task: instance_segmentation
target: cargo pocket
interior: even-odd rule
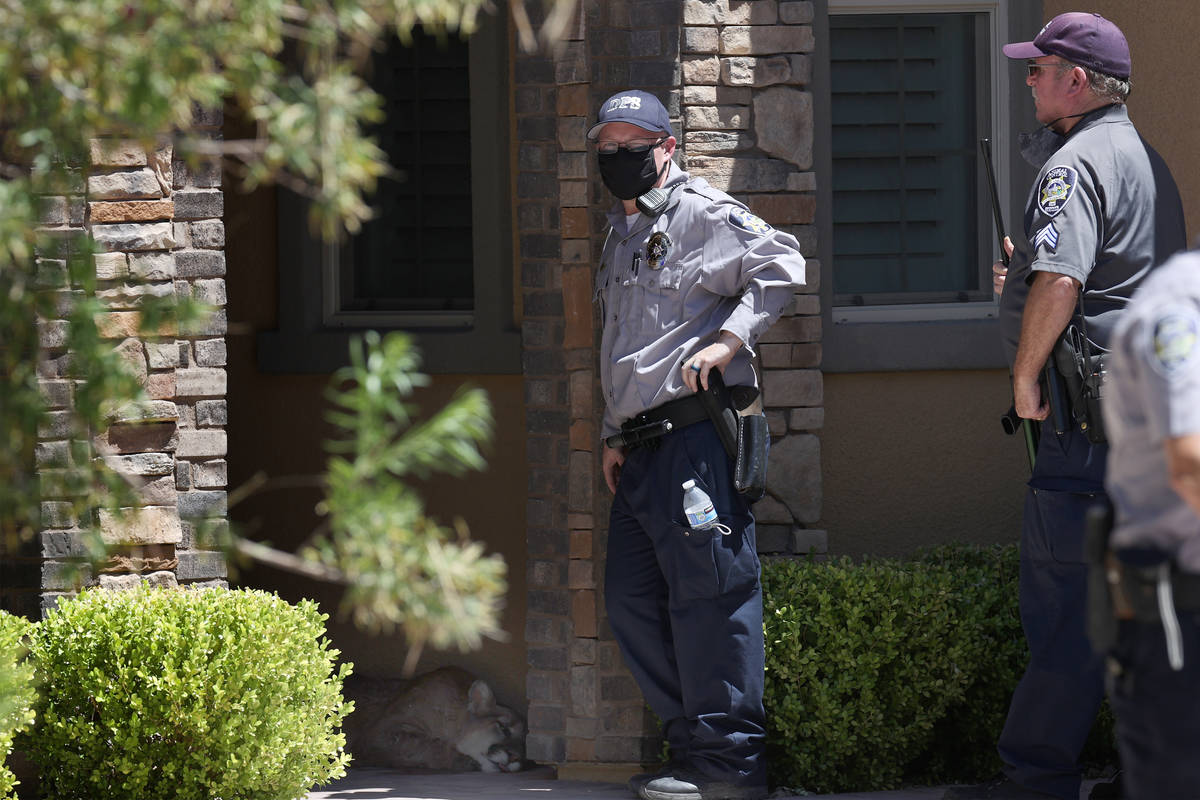
[[[672,539],[668,564],[663,565],[669,585],[675,587],[675,594],[671,597],[672,602],[711,599],[719,596],[720,588],[716,563],[713,554],[716,538],[720,538],[720,533],[707,530],[696,531],[684,526],[672,526],[670,533]]]
[[[1036,548],[1036,552],[1026,554],[1036,560],[1050,560],[1062,564],[1085,564],[1086,515],[1089,508],[1100,501],[1098,493],[1062,491],[1034,488],[1032,492],[1032,510],[1036,517],[1036,542],[1025,541]]]
[[[708,530],[697,531],[686,527],[675,526],[671,531],[674,537],[669,565],[663,564],[669,584],[677,588],[672,600],[681,602],[711,599],[727,594],[742,592],[755,586],[758,579],[758,557],[744,529],[735,529],[728,535]]]

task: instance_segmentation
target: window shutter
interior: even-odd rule
[[[978,178],[976,156],[981,97],[977,73],[977,14],[942,14],[834,15],[830,19],[835,303],[839,305],[960,300],[980,291]]]
[[[474,306],[471,184],[470,101],[468,43],[451,35],[441,39],[415,32],[410,47],[398,41],[375,58],[371,84],[384,97],[386,118],[375,133],[397,174],[382,181],[371,200],[376,216],[351,243],[350,264],[343,266],[343,310],[470,311]]]

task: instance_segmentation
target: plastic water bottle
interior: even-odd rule
[[[696,486],[695,480],[687,480],[681,484],[684,490],[683,503],[684,512],[689,525],[694,530],[706,530],[718,526],[718,515],[711,500],[704,490]]]

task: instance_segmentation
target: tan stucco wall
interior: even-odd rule
[[[318,474],[324,463],[323,440],[329,436],[323,394],[329,376],[260,373],[256,359],[256,333],[276,328],[278,297],[273,193],[268,190],[246,195],[229,193],[226,200],[229,313],[229,469],[231,494],[259,470],[273,477]],[[524,626],[526,604],[525,513],[526,485],[523,386],[521,375],[467,376],[442,375],[415,396],[420,408],[438,408],[466,381],[487,390],[497,423],[486,472],[432,481],[419,489],[431,515],[449,525],[457,515],[465,519],[473,538],[485,542],[488,552],[499,552],[509,566],[509,591],[501,625],[509,635],[506,642],[488,641],[482,649],[468,654],[427,652],[418,669],[424,671],[448,662],[460,665],[491,682],[501,702],[524,708],[526,668]],[[398,675],[406,652],[401,635],[368,636],[337,615],[340,590],[273,569],[252,567],[240,570],[234,580],[241,585],[274,590],[287,599],[314,598],[330,616],[331,639],[361,674]],[[316,489],[289,489],[260,494],[230,508],[230,519],[253,536],[286,548],[297,546],[322,522],[313,509],[320,496]]]
[[[1021,500],[1029,469],[1019,436],[1004,436],[998,418],[1008,407],[1007,373],[1000,371],[906,372],[827,375],[825,385],[826,417],[821,436],[825,498],[822,524],[829,532],[829,547],[832,554],[899,556],[931,544],[959,540],[981,543],[1015,541],[1019,533]]]
[[[823,526],[828,530],[831,553],[891,555],[909,552],[919,546],[954,539],[982,542],[1015,540],[1019,532],[1022,490],[1028,472],[1020,439],[1003,435],[997,418],[1009,404],[1006,372],[926,372],[825,375],[826,426],[821,434],[824,484]],[[1129,103],[1131,116],[1141,133],[1165,157],[1179,185],[1191,238],[1200,233],[1200,150],[1195,146],[1200,125],[1200,104],[1195,97],[1200,67],[1189,55],[1200,37],[1200,19],[1194,0],[1155,0],[1144,4],[1121,0],[1096,0],[1087,6],[1115,22],[1126,35],[1132,52],[1134,90]],[[1044,2],[1044,19],[1079,8],[1076,3]]]

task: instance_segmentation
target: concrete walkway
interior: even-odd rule
[[[307,800],[636,800],[624,784],[555,779],[552,769],[539,769],[524,773],[504,774],[465,773],[412,775],[386,770],[362,768],[351,770],[345,779],[310,794]],[[925,787],[893,791],[803,796],[812,800],[938,800],[946,787]],[[1085,800],[1094,781],[1086,781],[1080,797]],[[772,800],[784,800],[795,795],[776,795]]]

